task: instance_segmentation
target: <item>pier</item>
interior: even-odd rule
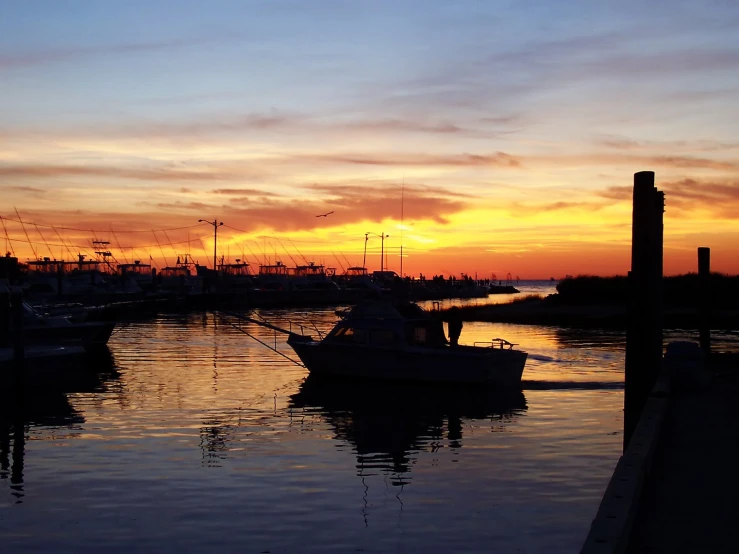
[[[632,258],[626,356],[624,419],[624,451],[616,466],[582,549],[581,554],[732,552],[737,550],[734,528],[739,512],[736,496],[739,488],[735,473],[735,462],[739,449],[739,412],[735,407],[739,401],[739,353],[715,352],[711,349],[712,301],[710,286],[710,248],[698,247],[699,291],[697,342],[680,341],[668,344],[663,354],[662,325],[662,242],[661,213],[665,197],[653,187],[654,174],[648,171],[635,174]]]

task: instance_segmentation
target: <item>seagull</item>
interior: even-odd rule
[[[334,211],[331,211],[324,214],[320,214],[315,216],[316,217],[327,217],[329,215],[334,213]]]

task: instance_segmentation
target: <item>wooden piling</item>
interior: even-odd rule
[[[12,331],[11,336],[11,340],[13,351],[12,377],[14,386],[21,387],[24,380],[25,368],[25,353],[23,331],[23,303],[22,292],[19,287],[13,287],[10,291],[10,305],[11,319],[10,326]]]
[[[699,281],[698,304],[699,334],[699,338],[700,346],[706,356],[709,356],[711,352],[711,338],[710,327],[711,305],[710,278],[710,248],[706,247],[698,247],[698,269]]]
[[[632,226],[632,249],[631,270],[629,274],[629,298],[625,369],[624,425],[624,452],[627,447],[647,399],[661,369],[662,345],[662,326],[663,232],[664,193],[654,187],[655,176],[653,171],[642,171],[634,174]]]

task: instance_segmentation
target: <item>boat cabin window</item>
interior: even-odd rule
[[[365,341],[366,334],[364,329],[356,329],[349,327],[345,327],[338,329],[332,338],[339,341],[351,342],[360,343],[364,343]]]
[[[414,330],[414,338],[413,336],[414,343],[425,344],[427,340],[426,335],[427,337],[426,328],[422,327],[415,327]]]
[[[396,337],[394,331],[389,329],[372,329],[370,332],[370,343],[373,345],[387,345],[392,344],[396,342]]]

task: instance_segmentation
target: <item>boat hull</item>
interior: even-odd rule
[[[369,347],[312,341],[293,334],[287,341],[312,375],[337,376],[353,378],[414,382],[485,384],[507,387],[520,387],[521,379],[527,356],[526,352],[515,350],[466,346],[437,348],[393,347]]]

